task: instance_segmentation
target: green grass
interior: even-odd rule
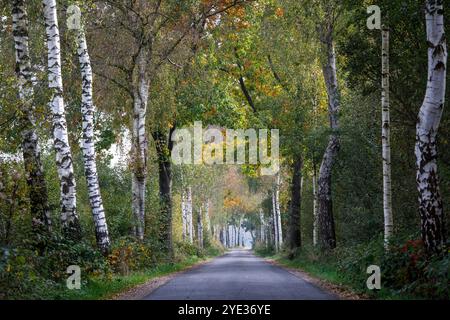
[[[401,295],[387,288],[383,288],[378,291],[361,290],[360,284],[355,284],[341,272],[340,273],[333,261],[313,261],[309,260],[303,256],[301,256],[291,260],[282,254],[272,254],[264,252],[256,252],[256,254],[264,258],[273,260],[284,266],[306,272],[313,277],[323,280],[335,285],[343,287],[347,290],[359,295],[366,295],[369,299],[384,300],[401,300],[414,299],[414,297],[410,297],[405,295]]]
[[[70,290],[64,287],[46,294],[48,299],[77,300],[95,300],[106,299],[139,285],[143,284],[155,278],[167,275],[172,273],[181,271],[198,263],[207,260],[207,258],[199,258],[194,256],[188,258],[181,262],[169,264],[162,264],[152,269],[140,272],[135,272],[127,276],[117,276],[115,275],[108,279],[99,277],[92,277],[87,280],[87,282],[82,284],[82,288],[79,290]]]

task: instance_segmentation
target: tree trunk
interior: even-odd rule
[[[415,152],[417,169],[417,185],[419,193],[419,211],[421,219],[421,231],[423,241],[429,253],[442,253],[446,243],[446,230],[442,199],[440,194],[437,161],[437,135],[444,107],[446,84],[447,48],[444,28],[443,1],[428,0],[426,4],[426,24],[428,48],[428,77],[426,95],[418,117]]]
[[[301,247],[301,230],[300,225],[301,221],[301,186],[303,161],[300,157],[295,160],[293,171],[293,175],[291,189],[291,203],[288,232],[288,246],[293,254],[296,249]]]
[[[141,242],[144,238],[145,228],[145,201],[146,193],[147,171],[148,143],[146,128],[146,116],[148,103],[149,89],[149,82],[147,78],[147,70],[146,52],[142,48],[137,57],[137,69],[133,87],[133,102],[134,106],[133,119],[132,144],[132,158],[131,160],[133,165],[132,170],[132,209],[135,220],[135,235]]]
[[[52,97],[49,105],[51,109],[52,116],[54,147],[56,154],[56,163],[60,184],[61,208],[61,220],[64,233],[71,238],[76,239],[81,239],[81,229],[78,215],[76,209],[76,184],[74,175],[73,162],[68,135],[65,111],[65,105],[63,97],[63,87],[61,65],[60,40],[56,4],[56,0],[43,0],[44,13],[48,51],[48,71],[49,87],[52,93]]]
[[[173,256],[172,222],[172,172],[170,155],[172,148],[172,143],[170,138],[168,139],[166,134],[159,132],[154,132],[153,136],[156,146],[156,150],[158,158],[159,172],[159,186],[160,208],[160,220],[159,218],[160,226],[159,228],[160,232],[160,239],[169,257]],[[170,133],[169,137],[171,137]]]
[[[312,180],[313,188],[313,245],[316,246],[318,245],[318,202],[317,181],[317,174],[316,165],[314,162],[313,167],[313,176]]]
[[[228,225],[226,228],[226,233],[225,231],[226,237],[226,247],[229,248],[230,248],[230,234],[229,229],[230,229]]]
[[[77,36],[78,54],[82,78],[82,105],[81,109],[83,121],[82,126],[83,131],[82,144],[82,148],[84,160],[85,174],[87,182],[88,194],[94,222],[97,245],[104,254],[108,254],[110,247],[110,242],[106,218],[101,195],[100,190],[96,161],[94,122],[94,115],[95,109],[93,101],[93,77],[90,59],[88,51],[86,39],[84,31],[80,29]]]
[[[260,223],[260,242],[262,245],[265,241],[265,223],[263,209],[261,208],[259,213]]]
[[[385,247],[388,248],[390,239],[393,233],[392,199],[391,186],[391,159],[390,136],[390,107],[389,82],[390,78],[389,63],[389,29],[383,27],[382,34],[382,148],[383,170],[383,200],[384,222],[384,237]]]
[[[237,228],[237,246],[240,247],[241,243],[241,225],[239,220],[239,224]]]
[[[203,248],[203,243],[204,245],[203,238],[203,223],[202,208],[201,205],[199,209],[197,222],[198,224],[197,228],[198,234],[198,244],[200,248]]]
[[[187,238],[188,240],[192,245],[193,241],[193,214],[192,193],[192,189],[190,186],[188,189],[187,187],[186,200],[186,212],[187,218],[186,216],[187,226]]]
[[[209,201],[206,201],[204,205],[204,210],[205,208],[204,214],[205,224],[205,228],[206,232],[204,232],[204,243],[205,241],[209,241],[210,237],[214,235],[214,233],[211,227],[210,215],[209,212],[210,206]]]
[[[181,198],[181,202],[182,222],[182,237],[183,241],[186,241],[187,239],[187,193],[184,189],[182,192]]]
[[[275,192],[275,202],[276,218],[277,230],[278,240],[277,238],[278,244],[278,250],[282,250],[281,249],[283,242],[282,222],[281,219],[280,203],[279,199],[280,191],[281,177],[280,172],[277,176]]]
[[[36,125],[34,115],[34,104],[33,100],[34,94],[32,79],[31,62],[29,51],[29,37],[27,12],[24,0],[14,0],[12,9],[13,29],[16,57],[16,71],[18,79],[19,89],[19,97],[21,104],[22,147],[24,164],[27,180],[29,198],[33,224],[33,228],[36,234],[48,233],[51,229],[51,220],[50,211],[48,203],[48,195],[46,183],[41,160],[41,152],[39,146],[39,140],[36,130]]]
[[[276,193],[275,188],[272,193],[272,215],[273,227],[273,231],[274,239],[273,237],[274,243],[275,251],[278,251],[279,249],[279,245],[278,224],[278,220],[276,206]]]
[[[327,53],[327,62],[323,69],[323,73],[325,80],[327,90],[330,122],[330,127],[332,132],[329,138],[329,142],[324,154],[319,174],[318,189],[318,206],[319,240],[323,249],[334,249],[336,246],[335,227],[334,223],[332,199],[332,169],[340,148],[339,127],[338,116],[340,105],[340,95],[337,76],[336,61],[336,57],[333,40],[333,30],[331,26],[328,26],[327,34],[323,39]]]

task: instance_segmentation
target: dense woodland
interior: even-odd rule
[[[319,276],[375,298],[449,298],[449,223],[444,214],[450,201],[450,114],[443,106],[448,99],[447,80],[447,51],[445,30],[450,30],[450,18],[444,16],[444,0],[367,1],[363,0],[57,0],[0,0],[0,253],[0,299],[84,298],[89,290],[70,292],[65,288],[66,270],[69,265],[81,266],[84,288],[120,281],[125,284],[104,290],[118,290],[145,279],[147,272],[161,271],[222,253],[227,248],[250,246],[260,255],[273,255]],[[200,121],[208,128],[244,130],[279,129],[280,171],[274,175],[261,175],[264,164],[174,164],[171,158],[174,132]],[[381,266],[383,290],[370,293],[366,287],[368,265]],[[382,30],[367,28],[369,5],[381,7]],[[142,275],[142,280],[128,280],[137,274]]]

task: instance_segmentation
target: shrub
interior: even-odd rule
[[[162,248],[159,243],[147,240],[143,242],[136,242],[135,238],[125,237],[115,242],[112,248],[111,253],[108,257],[108,262],[113,271],[123,275],[127,275],[131,271],[150,269],[163,260],[164,256],[162,253]]]
[[[442,256],[430,256],[426,254],[425,248],[421,240],[409,240],[403,244],[398,244],[389,251],[384,257],[382,265],[385,284],[401,293],[414,295],[418,297],[436,299],[449,299],[449,270],[450,258],[448,253]]]

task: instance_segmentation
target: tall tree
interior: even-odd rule
[[[82,90],[81,109],[83,122],[82,125],[82,149],[84,161],[85,173],[86,178],[90,204],[94,221],[96,238],[98,246],[105,255],[109,252],[110,242],[107,223],[100,190],[96,161],[94,122],[95,108],[93,98],[93,77],[90,57],[89,55],[85,33],[82,27],[77,31],[77,49],[82,79]]]
[[[439,253],[443,250],[446,240],[446,230],[442,200],[440,192],[437,163],[437,135],[443,111],[445,99],[447,58],[448,56],[444,26],[444,8],[442,0],[426,0],[426,25],[428,49],[428,73],[427,88],[424,101],[418,116],[415,151],[417,162],[417,185],[419,193],[419,210],[421,221],[422,238],[428,251],[432,253]]]
[[[48,195],[46,183],[41,160],[41,153],[39,145],[39,139],[36,129],[36,123],[34,115],[34,100],[33,78],[29,48],[29,40],[28,21],[26,4],[26,0],[14,0],[12,4],[13,35],[14,37],[16,57],[16,71],[18,79],[19,89],[19,97],[21,104],[21,113],[20,117],[22,129],[22,147],[25,170],[27,178],[28,190],[30,201],[30,206],[33,222],[33,226],[39,234],[44,231],[49,231],[51,227],[51,220],[48,202]]]
[[[299,157],[294,161],[293,168],[293,172],[291,188],[291,204],[289,217],[288,236],[288,246],[291,251],[292,255],[296,249],[301,247],[301,230],[300,226],[301,208],[301,202],[302,174],[303,160]]]
[[[384,238],[386,249],[388,246],[393,233],[392,197],[391,176],[391,163],[390,130],[390,94],[389,90],[390,85],[389,62],[389,36],[390,32],[388,27],[383,27],[382,32],[382,148],[383,170],[383,200],[384,222]]]
[[[204,232],[203,213],[202,207],[200,204],[197,219],[197,233],[198,246],[201,248],[203,248],[204,244]]]
[[[63,95],[63,90],[60,42],[60,37],[58,23],[56,0],[42,0],[43,5],[46,33],[46,38],[48,50],[48,77],[49,85],[52,95],[51,100],[49,105],[51,110],[52,116],[54,148],[56,153],[56,163],[60,184],[61,212],[61,221],[64,232],[72,238],[77,239],[81,238],[81,229],[79,219],[76,208],[76,185],[73,166],[73,161],[68,136],[65,106]]]
[[[325,15],[324,19],[319,27],[320,37],[326,57],[323,66],[323,75],[325,80],[328,97],[328,105],[331,133],[329,139],[328,145],[325,151],[320,168],[318,183],[318,205],[319,237],[321,245],[324,249],[332,249],[336,247],[336,243],[335,226],[333,213],[332,190],[332,170],[340,148],[339,125],[338,117],[340,106],[340,92],[337,75],[336,54],[334,40],[334,30],[337,14],[334,2],[325,4]]]
[[[160,240],[170,257],[173,253],[172,224],[172,174],[171,155],[173,144],[171,137],[175,129],[173,126],[168,135],[158,131],[153,133],[153,138],[155,142],[158,160],[159,174],[159,187],[160,209],[160,214],[159,218],[160,224]]]
[[[318,201],[317,180],[317,170],[315,161],[313,159],[313,172],[312,179],[313,199],[313,245],[316,246],[318,245]]]

